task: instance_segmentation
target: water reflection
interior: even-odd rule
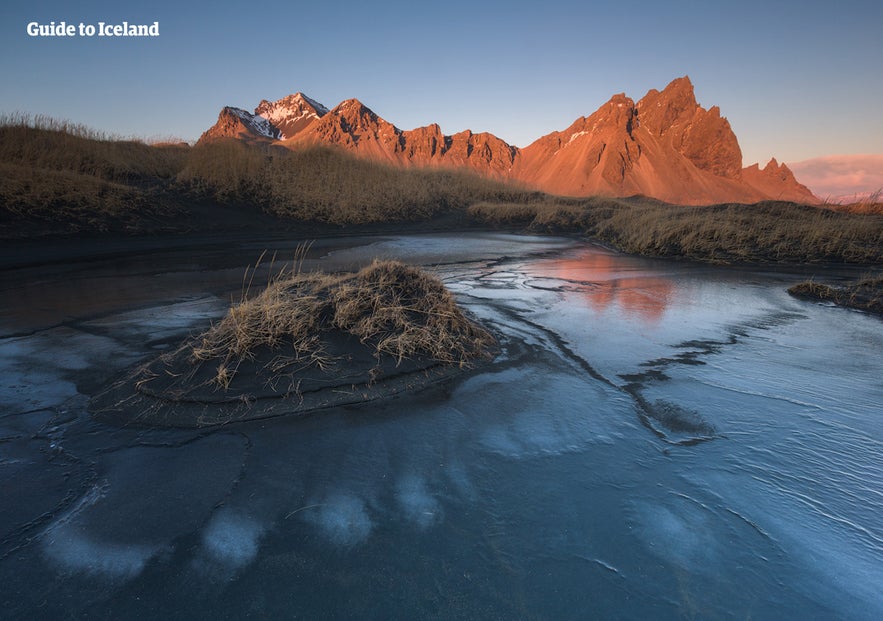
[[[659,321],[672,301],[676,287],[672,279],[647,271],[646,261],[641,265],[634,264],[626,257],[610,254],[593,248],[584,250],[574,257],[538,262],[532,273],[542,278],[549,278],[580,286],[574,289],[593,311],[598,314],[610,311],[619,311],[638,318],[647,323],[655,323]]]

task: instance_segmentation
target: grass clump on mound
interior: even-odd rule
[[[473,360],[486,356],[494,341],[490,333],[469,320],[437,277],[398,261],[376,261],[356,273],[337,274],[296,272],[276,276],[262,292],[235,305],[225,317],[193,342],[192,355],[196,361],[219,360],[216,384],[227,388],[241,363],[271,350],[273,354],[267,365],[271,372],[289,372],[293,368],[316,368],[331,372],[339,358],[327,352],[326,341],[333,335],[356,338],[361,345],[370,348],[378,362],[385,356],[392,357],[398,366],[403,360],[421,358],[439,363],[466,366]]]
[[[883,277],[869,277],[841,287],[833,287],[815,282],[811,280],[797,284],[788,289],[788,293],[798,298],[829,301],[841,306],[860,309],[883,315]]]

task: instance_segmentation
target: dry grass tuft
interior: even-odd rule
[[[295,367],[333,369],[335,359],[327,353],[322,337],[336,330],[357,337],[362,344],[371,347],[378,362],[383,355],[392,356],[399,365],[405,359],[426,358],[442,363],[465,366],[475,359],[484,357],[495,341],[490,333],[470,321],[458,307],[452,295],[437,277],[398,261],[376,261],[355,274],[304,273],[297,270],[275,276],[263,291],[236,304],[221,321],[195,340],[191,354],[196,361],[219,360],[215,383],[227,389],[243,360],[253,360],[262,349],[270,348],[277,354],[266,367],[277,373]]]
[[[428,357],[439,362],[464,365],[470,360],[481,356],[494,341],[490,334],[467,319],[457,305],[452,295],[436,276],[395,261],[374,261],[371,265],[363,269],[350,279],[343,279],[333,292],[334,326],[358,337],[362,343],[373,345],[377,354],[389,354],[399,361],[416,356]]]
[[[811,280],[800,283],[789,288],[788,292],[792,295],[799,298],[829,301],[842,306],[860,309],[879,314],[883,314],[883,277],[876,277],[871,276],[841,287],[834,287],[818,283]]]

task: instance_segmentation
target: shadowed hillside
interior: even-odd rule
[[[7,119],[0,126],[0,237],[14,238],[103,233],[137,234],[225,231],[276,231],[311,226],[310,233],[340,231],[342,226],[373,225],[375,230],[399,230],[402,222],[457,230],[470,226],[578,234],[597,238],[630,253],[717,262],[758,261],[883,263],[883,215],[838,213],[829,209],[778,202],[681,207],[642,197],[569,199],[533,192],[460,169],[402,167],[365,160],[333,147],[317,146],[293,151],[266,143],[249,143],[233,139],[217,140],[191,147],[184,144],[150,145],[135,141],[111,139],[84,128],[55,121],[23,118]]]
[[[250,146],[238,141],[227,140],[198,145],[191,150],[186,164],[176,179],[180,187],[189,193],[218,200],[246,201],[260,205],[265,211],[279,217],[344,225],[369,223],[426,220],[451,211],[462,211],[470,205],[483,200],[525,200],[538,195],[464,171],[431,169],[405,169],[357,158],[335,148],[319,146],[296,151],[264,146]]]
[[[15,117],[3,119],[0,125],[0,224],[5,235],[14,234],[16,225],[42,226],[48,232],[106,231],[110,230],[135,231],[162,229],[164,221],[176,214],[161,194],[173,181],[183,165],[189,150],[186,145],[164,145],[150,146],[140,142],[116,140],[84,127],[46,118]]]
[[[316,147],[294,152],[265,145],[224,140],[194,147],[186,145],[150,145],[135,141],[114,140],[83,127],[43,118],[18,117],[4,119],[0,126],[0,236],[11,237],[97,232],[150,233],[201,230],[226,226],[233,229],[278,218],[336,225],[424,220],[453,211],[464,213],[467,206],[482,200],[525,200],[531,195],[513,187],[458,170],[403,170],[379,163],[365,161],[329,147]]]

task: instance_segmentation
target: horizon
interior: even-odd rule
[[[437,123],[446,135],[463,131],[488,132],[520,148],[591,113],[620,91],[636,101],[652,89],[662,90],[671,80],[688,74],[701,107],[718,106],[739,140],[744,166],[765,165],[772,157],[789,165],[836,156],[883,155],[883,124],[877,111],[883,88],[878,62],[883,55],[883,43],[877,32],[883,9],[878,3],[847,1],[834,6],[810,6],[792,1],[770,4],[750,1],[735,7],[694,6],[683,2],[592,6],[560,1],[536,6],[518,2],[471,4],[455,1],[440,7],[417,7],[394,1],[371,7],[338,3],[331,7],[264,4],[249,15],[232,3],[203,9],[162,2],[119,5],[94,1],[73,9],[56,0],[33,6],[4,6],[1,10],[4,35],[0,47],[7,87],[0,96],[0,112],[45,115],[83,125],[108,134],[146,139],[175,136],[192,143],[215,122],[222,106],[253,110],[262,98],[273,101],[299,91],[329,107],[354,97],[398,127],[409,129]],[[28,22],[159,23],[160,36],[143,38],[31,37],[25,32]],[[883,171],[871,169],[864,179],[883,179]],[[819,194],[807,178],[797,178]]]

